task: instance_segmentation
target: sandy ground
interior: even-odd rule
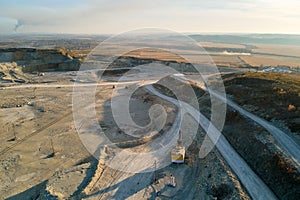
[[[102,173],[97,173],[99,176],[94,177],[95,181],[84,198],[87,199],[183,199],[211,199],[215,194],[211,191],[214,188],[221,187],[222,184],[228,187],[228,195],[225,199],[248,199],[238,180],[225,163],[219,153],[215,150],[207,157],[203,159],[198,158],[198,149],[205,135],[203,131],[199,130],[198,136],[199,142],[195,142],[189,150],[189,160],[188,164],[182,165],[170,165],[159,170],[155,173],[126,173],[101,165],[98,170]],[[159,103],[162,105],[175,107],[169,103],[144,92],[138,95],[144,98],[152,97],[152,103]],[[177,187],[173,188],[169,186],[171,173],[175,176],[177,181]],[[150,144],[148,144],[137,147],[140,151],[144,150]],[[195,123],[192,117],[186,115],[186,120],[190,121],[190,123]],[[139,164],[138,159],[130,161]],[[149,162],[146,156],[143,162]],[[150,160],[150,164],[154,165],[154,160]],[[156,177],[158,181],[154,182],[154,177]],[[182,128],[188,130],[189,126]],[[110,123],[112,122],[106,121],[104,123]],[[174,118],[171,113],[171,119]],[[167,127],[166,131],[168,131],[169,127]],[[124,170],[126,170],[126,166],[124,166]]]
[[[187,149],[185,164],[181,165],[170,164],[170,150],[176,143],[179,125],[178,120],[179,112],[175,102],[163,98],[158,94],[153,94],[146,90],[139,89],[132,95],[129,104],[130,116],[135,123],[144,129],[135,131],[130,135],[125,134],[126,129],[132,130],[134,127],[119,126],[113,117],[111,95],[114,94],[113,99],[122,101],[127,91],[138,84],[142,85],[151,83],[162,74],[154,74],[145,76],[142,72],[138,77],[131,73],[122,84],[107,82],[91,85],[80,85],[79,90],[86,99],[85,87],[96,87],[95,93],[96,101],[96,123],[100,124],[102,128],[100,138],[105,135],[114,144],[108,144],[106,148],[102,145],[97,154],[100,161],[96,160],[89,151],[90,147],[84,146],[76,130],[72,113],[72,98],[74,73],[56,73],[46,73],[44,79],[37,77],[35,83],[25,84],[15,84],[9,87],[1,87],[0,94],[6,98],[0,98],[0,125],[1,129],[0,152],[0,165],[1,169],[0,178],[0,198],[9,199],[138,199],[250,199],[249,195],[260,198],[263,194],[271,198],[275,198],[272,194],[250,168],[230,146],[225,138],[206,157],[199,159],[199,150],[206,135],[204,130],[207,123],[204,118],[200,120],[193,115],[199,115],[190,108],[185,111],[189,114],[184,117],[185,125],[180,129],[189,132],[193,126],[201,124],[197,131],[195,138]],[[144,156],[140,153],[149,153],[169,142],[170,144],[161,157],[168,164],[161,167],[161,160],[155,156]],[[157,125],[160,120],[160,110],[151,110],[154,105],[160,105],[166,112],[166,121],[161,131],[157,131]],[[98,132],[88,120],[82,120],[82,129],[94,134]],[[141,155],[123,159],[119,156],[120,150],[126,150]],[[156,159],[158,164],[156,172],[150,171],[145,172],[134,170],[142,166],[144,170],[154,168]],[[175,188],[169,186],[171,174],[175,176],[177,184]],[[78,107],[84,111],[92,106],[84,103]],[[107,81],[117,80],[117,77],[107,77]],[[88,119],[89,112],[85,112],[83,118]],[[190,138],[183,138],[186,143]],[[98,134],[94,139],[100,139]],[[258,119],[257,123],[263,121]],[[112,164],[117,163],[117,167]]]
[[[256,175],[248,175],[253,173],[249,167],[238,161],[240,158],[233,149],[228,149],[222,142],[204,158],[198,158],[199,150],[206,134],[203,128],[199,127],[194,140],[187,149],[186,163],[182,165],[171,164],[169,155],[171,149],[166,150],[163,157],[167,165],[160,167],[161,160],[156,157],[146,156],[129,157],[122,160],[117,156],[121,151],[110,144],[106,149],[100,149],[100,162],[96,160],[82,143],[74,125],[72,109],[73,73],[46,73],[45,77],[46,83],[42,83],[39,77],[36,83],[26,84],[15,84],[9,87],[1,87],[0,94],[6,97],[1,99],[0,119],[1,133],[0,147],[0,165],[1,169],[0,178],[0,197],[10,199],[67,199],[211,199],[215,198],[224,199],[250,199],[248,192],[251,196],[262,197],[262,193],[268,196],[268,190]],[[129,109],[132,120],[145,129],[134,132],[131,136],[126,134],[113,118],[111,99],[112,93],[116,99],[123,97],[129,89],[137,84],[148,84],[161,75],[146,76],[141,73],[137,78],[133,73],[121,84],[105,82],[97,86],[95,90],[97,121],[103,129],[103,134],[120,148],[132,152],[145,153],[153,151],[166,141],[172,141],[170,147],[176,144],[178,128],[178,107],[174,103],[150,93],[146,90],[140,89],[131,96]],[[166,121],[160,132],[156,131],[158,120],[149,126],[150,121],[149,110],[151,106],[160,104],[166,112]],[[191,124],[207,123],[203,120],[196,122],[195,113],[190,109],[190,114],[184,117],[187,123],[181,130],[190,131]],[[89,122],[83,120],[83,128],[93,133],[97,132]],[[155,173],[152,171],[148,172],[136,171],[139,169],[154,168],[156,159],[158,167]],[[175,176],[177,184],[175,188],[169,186],[171,173]],[[97,85],[80,86],[78,91],[85,92],[84,88]],[[154,109],[153,114],[156,118],[160,116],[160,111]],[[112,167],[114,162],[118,164],[118,168]],[[83,103],[82,108],[91,106]],[[107,80],[114,80],[115,77],[108,77]],[[132,130],[135,127],[125,127]],[[136,172],[129,172],[134,168]],[[251,185],[254,180],[257,184]],[[275,198],[271,192],[271,198]]]
[[[66,86],[72,84],[68,81],[72,78],[73,74],[46,73],[47,84],[54,84],[53,87],[23,87],[7,88],[0,90],[1,95],[7,97],[1,99],[0,121],[1,131],[0,149],[1,179],[0,197],[10,199],[50,199],[56,196],[60,199],[69,198],[100,199],[98,198],[129,199],[178,199],[186,197],[190,199],[210,199],[219,195],[223,195],[225,199],[249,199],[239,182],[219,153],[215,150],[204,159],[200,160],[196,157],[198,141],[190,150],[186,165],[170,165],[157,171],[156,176],[160,183],[153,183],[154,172],[144,173],[127,173],[113,169],[95,161],[87,151],[81,142],[75,129],[72,116],[72,87]],[[106,132],[119,144],[133,138],[120,134],[111,117],[109,98],[113,88],[110,84],[97,87],[97,115],[99,122],[106,128]],[[153,103],[163,104],[169,114],[164,131],[169,131],[177,112],[175,106],[158,98],[140,91],[141,95],[136,94],[136,98],[133,99],[131,111],[133,119],[140,125],[145,125],[149,116],[143,116],[143,110],[147,111]],[[174,174],[179,187],[173,188],[168,186],[170,174]],[[135,142],[129,142],[125,148],[131,147],[141,151],[142,146],[135,147]],[[224,192],[220,194],[215,193],[218,187],[225,187]],[[198,137],[199,143],[204,136],[204,133],[199,129]],[[55,152],[53,157],[51,142],[52,141]],[[113,154],[114,149],[109,149],[108,154]],[[147,144],[144,148],[149,150]],[[38,84],[43,85],[40,80]]]
[[[1,118],[1,159],[1,188],[0,197],[10,197],[24,191],[41,183],[49,178],[57,171],[71,167],[81,159],[89,155],[81,144],[73,125],[72,126],[71,104],[70,97],[71,89],[65,88],[59,89],[54,88],[46,90],[37,89],[33,98],[32,89],[19,89],[19,95],[31,104],[16,108],[14,107],[1,109],[1,115],[6,117]],[[15,99],[15,95],[10,99],[9,93],[15,91],[10,89],[1,91],[7,98],[1,100],[1,104],[9,103],[13,105]],[[52,152],[50,140],[52,140],[57,155],[52,158],[49,156]],[[17,140],[12,140],[14,131],[17,137]]]

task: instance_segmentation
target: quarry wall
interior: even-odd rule
[[[78,59],[73,59],[66,51],[59,49],[45,49],[23,48],[8,48],[4,49],[0,49],[0,62],[14,62],[21,66],[24,72],[43,71],[77,70],[79,69],[80,63]]]

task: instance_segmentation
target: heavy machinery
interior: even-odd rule
[[[172,163],[184,163],[185,153],[185,147],[183,146],[182,139],[182,134],[180,130],[179,133],[179,137],[177,143],[177,145],[172,149],[171,153],[171,157]]]

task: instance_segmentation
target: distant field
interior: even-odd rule
[[[275,67],[279,65],[296,67],[300,67],[300,58],[294,58],[277,56],[273,56],[257,55],[254,55],[250,56],[240,56],[241,59],[246,63],[252,66],[261,66],[259,65],[268,66],[275,66]]]
[[[251,50],[256,53],[260,53],[275,54],[289,56],[299,56],[300,58],[300,46],[285,45],[281,45],[265,44],[252,44],[254,45],[258,48],[256,49]]]
[[[279,65],[290,66],[295,67],[300,66],[300,58],[287,57],[283,56],[269,55],[261,55],[257,54],[247,55],[228,55],[224,54],[223,56],[220,52],[208,52],[212,60],[208,59],[207,55],[204,54],[199,56],[198,54],[193,55],[193,51],[187,50],[185,55],[189,55],[190,61],[195,63],[202,64],[211,64],[215,63],[216,65],[223,66],[234,66],[236,67],[249,65],[254,66],[273,66],[275,67]],[[171,60],[179,62],[187,62],[183,58],[170,52],[157,50],[158,49],[143,49],[142,51],[140,50],[133,51],[124,55],[140,58],[147,58],[161,60],[165,60],[169,61]],[[213,46],[214,42],[209,44]],[[264,49],[262,49],[261,52],[262,54]],[[268,54],[273,54],[272,52]],[[255,49],[258,51],[259,49]]]
[[[152,49],[148,49],[138,50],[130,52],[125,54],[125,56],[130,56],[139,58],[150,59],[154,59],[168,61],[186,62],[188,61],[184,59],[187,58],[189,59],[188,62],[196,63],[201,64],[213,64],[212,56],[209,56],[207,53],[203,52],[197,52],[189,50],[186,50],[182,51],[182,55],[177,55],[173,52],[164,51],[162,50]]]
[[[279,65],[285,66],[298,67],[300,66],[300,46],[285,45],[265,44],[248,44],[251,48],[251,55],[213,55],[219,53],[211,51],[209,53],[217,65],[230,66],[239,66],[244,65],[259,66],[263,65],[264,66],[273,66],[275,67]],[[240,49],[246,48],[245,45],[239,44],[213,43],[215,42],[200,42],[199,44],[206,48],[217,48]]]
[[[167,61],[170,60],[180,62],[186,62],[183,58],[173,53],[166,51],[159,50],[155,49],[152,49],[148,48],[150,49],[137,50],[126,53],[125,56],[138,57],[136,58],[152,59],[163,60]]]
[[[239,56],[232,56],[226,55],[214,56],[215,55],[211,56],[214,61],[217,64],[215,65],[230,66],[239,66],[245,64],[240,58],[239,60]]]
[[[222,43],[206,42],[199,42],[198,44],[205,48],[205,47],[209,47],[224,48],[245,48],[245,45],[237,44],[232,44]]]

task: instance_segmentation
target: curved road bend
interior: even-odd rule
[[[281,130],[273,125],[269,122],[247,111],[232,101],[227,98],[224,98],[224,97],[209,89],[204,86],[201,87],[201,88],[208,91],[211,95],[213,95],[221,100],[244,116],[249,118],[259,124],[266,129],[269,133],[273,135],[274,139],[277,141],[281,148],[287,152],[292,160],[294,161],[297,166],[299,172],[300,168],[300,146],[289,136]],[[177,76],[173,76],[178,80],[186,82],[189,81],[194,81],[188,79],[184,77]],[[215,74],[213,74],[206,77],[204,78],[206,78]]]
[[[294,140],[281,130],[278,128],[274,126],[269,122],[247,111],[232,101],[228,99],[226,99],[220,95],[210,90],[208,90],[210,94],[211,94],[218,98],[237,111],[244,116],[245,116],[251,119],[262,126],[263,127],[270,133],[271,133],[281,147],[287,152],[288,152],[291,157],[296,163],[298,168],[300,167],[300,148]]]
[[[247,164],[232,147],[228,142],[224,136],[213,126],[208,119],[194,108],[186,103],[185,103],[164,95],[160,93],[152,86],[147,85],[146,88],[147,90],[155,95],[172,103],[179,107],[192,116],[201,126],[205,130],[211,129],[211,131],[207,133],[211,140],[215,143],[217,148],[223,157],[238,177],[250,195],[254,199],[262,200],[269,199],[267,200],[277,199],[277,198],[264,182],[259,178]],[[219,134],[221,136],[218,138]]]

